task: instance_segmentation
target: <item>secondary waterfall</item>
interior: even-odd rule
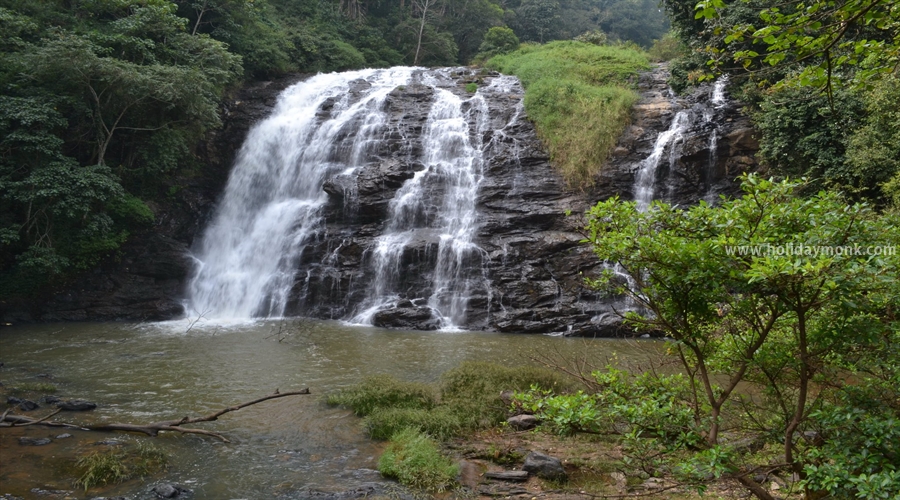
[[[307,244],[316,237],[321,225],[321,209],[327,198],[322,186],[328,172],[350,174],[361,165],[373,143],[380,139],[386,117],[382,104],[390,91],[409,82],[413,68],[394,68],[390,70],[369,70],[316,76],[284,91],[272,115],[252,129],[240,151],[221,202],[194,255],[197,263],[188,291],[188,315],[215,319],[245,319],[253,317],[278,317],[283,315],[297,271],[297,264]],[[354,93],[362,94],[360,99],[350,100]]]
[[[678,158],[678,144],[683,141],[683,133],[691,125],[691,114],[688,109],[677,112],[668,130],[660,133],[656,141],[651,155],[642,161],[635,177],[634,197],[638,210],[642,211],[646,210],[656,194],[656,179],[658,167],[664,158],[668,161],[670,168]],[[668,155],[664,154],[668,151]]]

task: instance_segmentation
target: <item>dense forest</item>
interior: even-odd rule
[[[520,41],[546,42],[594,32],[606,39],[648,46],[668,30],[668,22],[653,0],[515,0],[509,1],[413,0],[397,2],[338,0],[0,0],[0,194],[0,297],[27,297],[92,266],[126,241],[130,232],[151,226],[154,216],[146,203],[173,195],[178,189],[175,177],[198,171],[195,147],[206,132],[220,125],[219,104],[223,95],[247,80],[268,78],[291,72],[312,72],[398,65],[465,65],[482,51],[481,58],[518,46]]]

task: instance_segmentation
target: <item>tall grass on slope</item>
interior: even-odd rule
[[[514,52],[493,57],[484,65],[489,68],[519,77],[526,89],[525,106],[528,115],[535,123],[539,136],[549,149],[552,161],[571,188],[582,189],[590,187],[620,135],[628,124],[631,114],[631,108],[639,97],[633,89],[636,74],[650,67],[646,52],[628,47],[590,44],[574,41],[557,41],[542,45],[526,45]]]

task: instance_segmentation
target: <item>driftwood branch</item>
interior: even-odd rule
[[[201,429],[182,427],[183,425],[214,421],[224,414],[269,400],[290,396],[310,394],[309,388],[282,393],[277,390],[273,393],[259,398],[222,409],[206,416],[190,418],[186,416],[178,420],[172,420],[143,424],[108,423],[82,426],[48,419],[60,411],[59,410],[39,419],[18,415],[8,415],[8,410],[0,419],[0,427],[19,427],[27,425],[40,425],[98,431],[114,431],[137,432],[143,433],[149,436],[156,436],[163,431],[205,435],[215,437],[225,442],[230,441],[222,435],[214,432]]]

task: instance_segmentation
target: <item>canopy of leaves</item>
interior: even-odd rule
[[[796,196],[799,184],[745,177],[742,198],[680,209],[657,201],[642,213],[634,203],[613,199],[597,204],[589,213],[588,238],[598,257],[618,266],[591,282],[598,288],[627,295],[634,302],[626,320],[639,329],[663,333],[675,341],[670,352],[680,360],[687,380],[657,374],[651,386],[666,390],[665,403],[653,404],[654,412],[622,396],[650,382],[641,378],[618,390],[622,378],[611,372],[598,379],[600,394],[578,405],[596,409],[602,415],[605,402],[624,407],[615,418],[624,418],[637,437],[652,433],[656,442],[650,450],[647,441],[633,443],[649,456],[691,450],[690,458],[678,453],[655,465],[687,473],[696,480],[708,475],[736,478],[760,499],[771,496],[745,474],[766,466],[771,457],[753,457],[728,446],[736,433],[771,443],[782,441],[781,467],[798,474],[809,496],[827,492],[847,492],[859,498],[882,498],[882,494],[896,495],[896,446],[891,441],[899,414],[896,387],[887,389],[899,377],[896,310],[900,302],[900,236],[896,214],[879,214],[866,204],[847,204],[837,193],[823,191],[805,198]],[[850,449],[845,445],[851,438],[843,428],[851,422],[873,439],[872,443]],[[795,439],[806,430],[825,440],[825,445]],[[754,398],[737,394],[738,384],[750,384]]]

